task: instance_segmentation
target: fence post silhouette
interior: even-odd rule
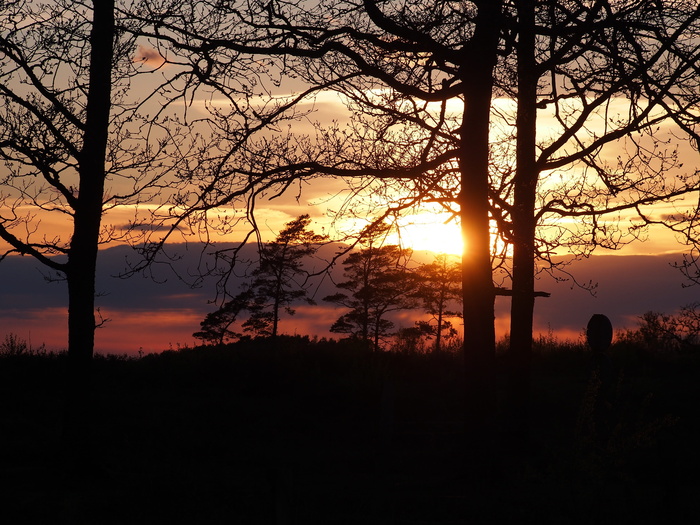
[[[605,445],[612,429],[615,386],[615,375],[610,357],[607,352],[610,347],[613,337],[613,329],[612,324],[608,317],[602,314],[594,314],[589,320],[586,331],[586,337],[589,348],[593,351],[591,377],[589,391],[592,413],[588,415],[592,427],[590,428],[591,436],[601,447]]]
[[[587,341],[590,348],[596,353],[607,351],[611,344],[613,335],[613,327],[608,317],[602,314],[594,314],[588,322],[586,333]]]

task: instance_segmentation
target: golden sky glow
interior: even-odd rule
[[[200,295],[174,294],[167,297],[168,306],[143,307],[138,300],[153,300],[144,292],[104,311],[105,317],[113,317],[114,321],[97,331],[97,349],[108,351],[163,350],[169,344],[193,344],[191,336],[206,313],[215,308],[210,302],[216,294],[215,286],[200,290]],[[342,236],[355,233],[384,211],[381,195],[392,195],[369,190],[364,202],[350,207],[344,181],[328,178],[319,178],[304,185],[300,192],[295,185],[278,198],[257,202],[255,209],[255,219],[262,242],[273,240],[286,224],[302,214],[310,214],[315,233],[328,233],[332,239],[345,240]],[[390,217],[398,226],[383,242],[418,251],[428,251],[459,256],[463,253],[463,242],[459,222],[439,208],[427,204],[407,210],[403,216]],[[321,91],[301,102],[295,109],[299,118],[282,122],[277,128],[267,131],[265,137],[309,134],[311,143],[319,127],[334,125],[342,129],[354,122],[343,96],[331,91]],[[66,307],[45,306],[49,292],[20,290],[16,295],[22,295],[32,307],[31,311],[0,319],[0,335],[15,331],[38,342],[66,341]],[[177,116],[187,137],[204,129],[207,156],[220,149],[229,135],[222,133],[223,139],[215,141],[205,122],[212,108],[231,113],[220,121],[235,128],[241,116],[230,101],[202,87],[193,100],[183,97],[164,110],[168,115]],[[49,244],[59,238],[63,247],[68,245],[73,228],[72,217],[61,210],[52,212],[23,205],[11,210],[32,218],[17,228],[16,233],[21,240]],[[234,219],[225,233],[199,226],[182,224],[170,239],[174,243],[209,241],[223,243],[239,242],[252,230],[243,208],[210,210],[208,216],[214,221],[225,214]],[[113,232],[113,238],[102,245],[103,250],[130,241],[139,243],[141,238],[124,236],[128,225],[155,212],[167,212],[166,196],[161,192],[159,202],[139,205],[125,204],[106,210],[103,216],[104,232]],[[516,103],[507,97],[493,100],[493,119],[491,133],[495,162],[512,167],[515,162],[513,143]],[[616,251],[596,250],[595,255],[658,255],[687,251],[679,235],[660,227],[652,227],[642,238],[643,242],[633,242]],[[135,76],[129,94],[137,98],[161,82],[164,74],[181,66],[163,61],[170,59],[144,43],[135,50],[134,61],[142,64],[142,75]],[[338,313],[320,300],[318,305],[299,307],[296,317],[282,319],[281,329],[286,333],[329,335],[327,331]],[[250,97],[237,100],[243,108],[265,109],[294,100],[306,87],[297,79],[290,79],[277,86],[256,86]],[[607,127],[618,114],[622,120],[629,111],[629,102],[622,98],[615,98],[606,107],[607,117],[595,116],[566,146],[574,150],[608,131]],[[692,172],[700,167],[697,148],[664,122],[654,137],[669,140],[668,148],[678,148],[684,171]],[[537,140],[543,145],[557,137],[564,130],[549,108],[538,111]],[[543,173],[540,189],[544,193],[563,181],[573,180],[583,174],[579,166]],[[695,207],[698,201],[695,196],[674,206],[665,204],[645,208],[645,212],[655,219]],[[607,145],[599,151],[598,160],[608,162],[611,170],[618,169],[618,157],[625,157],[624,139]],[[455,97],[444,104],[445,127],[453,132],[463,110],[463,100]],[[582,221],[572,218],[558,218],[553,215],[546,218],[554,235]],[[508,299],[498,298],[499,316],[496,321],[499,337],[509,329],[506,316]],[[441,103],[417,103],[427,121],[440,115],[442,109]],[[129,193],[129,177],[115,178],[108,183],[109,193]],[[621,297],[631,304],[634,314],[641,314],[646,307],[641,298],[622,297],[628,290],[616,289],[616,298]],[[643,290],[650,280],[656,280],[659,271],[655,268],[647,271],[630,289]],[[553,308],[544,316],[535,318],[536,330],[543,331],[559,313]],[[545,287],[545,291],[554,292],[552,300],[538,300],[536,314],[544,307],[566,303],[553,290]],[[143,107],[153,114],[161,110],[161,101],[153,97]],[[367,97],[380,102],[390,93],[386,90],[367,91]],[[581,111],[580,102],[572,99],[567,115],[574,119]],[[157,240],[167,229],[168,223],[153,229],[153,240]],[[5,290],[5,312],[14,308],[12,295]],[[577,333],[577,320],[567,324],[562,333]],[[176,128],[167,123],[168,129],[152,130],[154,139]],[[401,157],[397,149],[382,151],[383,158]],[[122,285],[110,282],[104,292],[115,294]],[[589,279],[603,278],[606,270],[601,265]],[[622,271],[617,274],[628,278],[639,270],[631,264],[628,272]],[[582,327],[591,312],[579,309]],[[422,136],[416,135],[416,150],[424,143]],[[167,193],[169,179],[157,188]],[[41,274],[31,267],[32,276],[41,281]],[[599,307],[602,312],[612,303],[612,298]],[[141,128],[141,122],[132,124],[135,135]],[[405,327],[413,322],[413,314],[407,315]],[[134,141],[135,149],[143,135],[139,134]],[[5,167],[0,166],[0,181],[5,174]],[[554,255],[566,256],[565,247]],[[8,247],[0,241],[0,254]],[[50,198],[52,194],[47,191],[40,198]],[[633,214],[625,213],[622,219],[629,219]],[[266,93],[268,88],[275,98],[271,99]],[[569,305],[576,309],[576,297]],[[590,170],[591,181],[597,175]],[[16,278],[9,274],[5,282]],[[652,306],[657,297],[650,297]],[[134,302],[141,310],[132,308]],[[372,130],[365,132],[372,138]]]
[[[311,214],[315,230],[333,234],[334,230],[347,234],[354,221],[341,217],[333,223],[332,210],[341,209],[344,196],[337,193],[343,182],[331,180],[317,180],[306,186],[299,199],[296,190],[273,201],[261,202],[256,209],[257,221],[263,241],[272,239],[285,223],[304,213]],[[414,249],[457,254],[462,253],[462,242],[458,222],[446,222],[449,217],[442,214],[435,215],[432,210],[424,212],[413,210],[410,214],[397,220],[402,230],[387,241]],[[299,111],[306,116],[294,124],[294,133],[314,133],[313,123],[342,125],[348,122],[349,114],[341,95],[324,91],[315,94],[299,106]],[[624,253],[663,253],[681,249],[673,235],[660,227],[647,236],[648,242],[641,245],[636,244],[624,248]],[[37,214],[34,224],[40,223],[36,238],[44,235],[49,238],[57,234],[67,241],[72,228],[70,217],[42,212]],[[493,101],[494,113],[494,140],[511,134],[516,106],[511,99],[498,98]],[[538,139],[544,140],[559,133],[562,128],[546,110],[539,110],[538,115]],[[104,217],[104,225],[124,226],[134,218],[134,207],[126,205],[108,211]],[[206,93],[202,93],[192,103],[189,109],[190,117],[205,117],[207,105],[219,106],[225,103],[222,99],[206,98]],[[685,157],[685,168],[692,171],[697,163],[697,151],[686,141],[678,141],[680,154]],[[250,230],[244,220],[225,235],[212,239],[224,242],[236,242]],[[302,91],[303,86],[294,86],[297,92],[290,92],[290,84],[285,92],[279,89],[275,95],[281,101],[288,101]],[[625,114],[628,102],[620,99],[613,101],[608,108],[611,113]],[[611,144],[600,154],[612,160],[621,152],[621,145]],[[159,56],[155,50],[140,46],[135,56],[155,59]],[[458,115],[462,108],[462,100],[448,101],[448,113]],[[601,123],[594,120],[587,128],[588,132],[602,131]],[[262,97],[254,97],[246,103],[263,106],[267,103]],[[438,113],[440,109],[439,104],[427,104],[428,111]],[[177,242],[191,235],[191,232],[183,231]],[[380,98],[386,93],[378,89],[373,96]],[[155,77],[144,76],[144,82],[151,82]],[[242,216],[244,212],[234,210],[233,215]],[[658,206],[659,213],[666,213],[666,209]],[[141,210],[148,210],[150,206],[142,205]],[[154,66],[150,59],[145,66]],[[669,130],[665,128],[661,131],[668,134]],[[573,172],[562,176],[574,176]],[[553,173],[552,180],[559,176]],[[696,203],[689,201],[688,207]],[[113,181],[116,187],[120,181]],[[231,209],[221,211],[231,213]],[[209,215],[215,217],[216,211]]]
[[[358,206],[357,217],[335,217],[333,212],[344,208],[348,194],[342,180],[319,178],[304,186],[301,195],[294,189],[273,200],[259,202],[256,208],[256,219],[262,241],[272,240],[287,223],[302,214],[309,214],[312,219],[311,227],[318,233],[329,233],[332,237],[358,231],[367,224],[366,210],[377,213],[382,211],[378,197],[369,196],[364,207]],[[170,344],[193,344],[191,335],[206,312],[213,308],[208,302],[215,292],[209,289],[197,301],[184,299],[181,309],[155,310],[148,315],[123,309],[112,312],[105,308],[104,314],[115,319],[97,332],[97,348],[109,352],[128,351],[134,354],[140,346],[146,351],[164,350]],[[390,233],[385,242],[420,251],[459,255],[464,251],[459,222],[427,204],[395,219],[400,229]],[[37,342],[65,340],[65,308],[54,308],[32,313],[29,317],[10,319],[0,333],[14,331]],[[295,133],[314,133],[313,122],[345,124],[348,120],[347,111],[338,95],[331,93],[322,93],[299,107],[302,112],[310,112],[294,128]],[[295,318],[283,319],[281,326],[284,333],[308,333],[330,336],[327,330],[337,317],[337,312],[319,301],[319,305],[298,307]],[[598,255],[655,255],[681,252],[688,249],[679,243],[676,235],[661,227],[649,229],[644,242],[634,242],[617,251],[596,250]],[[40,212],[28,207],[21,211],[37,214],[31,225],[39,225],[35,238],[59,235],[67,243],[71,233],[71,218],[65,214]],[[118,231],[139,215],[143,217],[157,208],[158,204],[143,204],[137,208],[129,204],[106,211],[102,220],[105,226],[114,225]],[[250,224],[241,219],[226,235],[213,235],[209,240],[217,242],[238,242],[250,231]],[[697,151],[686,141],[679,141],[678,147],[686,169],[692,171],[698,166]],[[507,299],[499,298],[498,302],[497,333],[502,336],[508,331]],[[558,124],[542,113],[537,137],[543,139],[558,132]],[[171,238],[175,242],[195,242],[203,239],[195,232],[183,229]],[[536,331],[545,332],[557,314],[551,309],[546,315],[535,319]],[[494,102],[495,111],[510,116],[515,108],[511,100],[499,99]],[[612,143],[600,154],[612,161],[622,152],[622,143]],[[677,211],[674,206],[656,204],[651,211],[656,218]],[[551,327],[563,336],[572,337],[578,333],[576,323],[568,323],[565,328]],[[225,213],[244,219],[246,210],[211,210],[210,218]],[[205,116],[205,103],[199,100],[190,109],[190,116]],[[493,133],[504,137],[512,131],[506,118]],[[553,180],[578,175],[564,170],[559,173],[546,174]],[[556,219],[555,225],[575,225],[576,218]],[[558,299],[539,302],[536,310],[557,304]],[[697,202],[695,196],[681,205],[690,210]],[[461,102],[456,100],[449,105],[449,110],[459,111]],[[114,180],[111,190],[117,192],[120,181]],[[580,326],[584,326],[588,312],[583,312]],[[108,242],[103,249],[123,241]],[[126,333],[134,335],[127,343]],[[631,324],[635,318],[628,314]],[[406,326],[413,321],[407,317]]]
[[[415,250],[426,250],[438,253],[445,253],[455,255],[461,255],[463,251],[463,243],[459,224],[450,218],[448,214],[423,213],[406,216],[399,219],[399,231],[391,234],[387,240],[388,243],[395,244]]]

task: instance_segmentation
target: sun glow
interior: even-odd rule
[[[398,232],[392,234],[387,241],[415,250],[426,250],[438,253],[461,255],[463,251],[463,244],[460,226],[455,221],[445,222],[449,219],[448,215],[423,213],[404,217],[398,220]]]

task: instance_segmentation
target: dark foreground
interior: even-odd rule
[[[383,524],[526,523],[598,524],[693,523],[700,513],[700,409],[700,354],[648,356],[629,348],[613,348],[610,355],[620,372],[608,416],[610,430],[603,435],[593,430],[595,386],[591,389],[589,354],[577,347],[550,349],[534,359],[532,445],[520,454],[497,442],[496,472],[490,480],[475,484],[465,472],[464,439],[468,428],[462,417],[461,358],[457,355],[368,354],[346,345],[283,337],[276,349],[268,343],[254,342],[218,349],[181,350],[137,359],[100,358],[95,361],[94,456],[100,469],[88,483],[67,478],[54,459],[61,424],[63,360],[62,356],[0,356],[0,523],[93,524]]]

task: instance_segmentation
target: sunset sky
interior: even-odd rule
[[[700,289],[684,286],[686,282],[680,271],[670,266],[681,261],[684,248],[666,229],[658,228],[649,232],[644,242],[635,242],[616,252],[599,250],[590,259],[577,262],[569,269],[579,283],[596,282],[595,295],[575,285],[572,280],[557,282],[545,275],[537,282],[537,288],[552,293],[551,298],[537,300],[535,311],[535,333],[552,333],[563,338],[578,339],[592,313],[604,313],[610,316],[616,328],[634,327],[638,316],[649,310],[671,312],[700,297]],[[111,320],[96,332],[96,348],[98,352],[125,353],[152,352],[197,343],[191,336],[206,313],[214,309],[211,302],[215,297],[214,281],[210,280],[193,289],[172,274],[158,275],[158,283],[139,275],[125,280],[109,277],[124,272],[128,249],[108,245],[100,256],[98,287],[102,295],[97,300],[102,315]],[[67,297],[64,282],[45,282],[46,269],[29,257],[12,256],[0,264],[0,336],[13,333],[37,346],[44,343],[51,349],[64,349],[67,341],[66,316]],[[329,211],[342,205],[341,181],[317,180],[305,187],[301,202],[294,192],[258,205],[256,215],[263,239],[271,240],[285,223],[304,213],[311,214],[315,231],[337,235],[361,228],[365,222],[361,220],[330,222]],[[462,248],[459,226],[446,215],[418,209],[400,220],[400,234],[393,234],[387,241],[417,250],[458,254]],[[316,306],[298,305],[296,317],[285,316],[281,322],[281,332],[332,337],[328,329],[342,312],[320,301]],[[509,298],[499,297],[497,301],[497,332],[500,338],[508,332]],[[69,237],[69,221],[55,222],[52,216],[42,216],[41,228],[47,233]],[[124,225],[133,217],[133,208],[123,207],[108,211],[104,219],[107,224]],[[337,115],[338,109],[327,100],[317,104],[316,113]],[[244,226],[217,241],[231,242],[239,239],[248,228]],[[405,313],[396,324],[411,327],[416,313]],[[692,150],[685,146],[689,164],[696,163]],[[191,246],[187,261],[198,254],[196,244]]]
[[[562,337],[577,338],[592,313],[608,313],[616,327],[634,327],[636,317],[649,310],[670,312],[700,297],[700,290],[684,287],[684,276],[671,264],[680,262],[684,248],[666,229],[658,228],[649,231],[644,242],[635,242],[614,253],[599,250],[589,259],[576,262],[570,269],[578,282],[597,282],[596,297],[574,285],[572,280],[557,282],[544,275],[536,287],[552,293],[552,298],[537,300],[535,315],[536,333],[551,331]],[[112,320],[98,330],[96,348],[101,352],[129,353],[157,351],[180,345],[193,345],[192,332],[196,331],[203,316],[215,307],[210,303],[216,296],[213,281],[205,281],[193,289],[172,274],[162,274],[156,269],[158,283],[141,276],[123,280],[109,277],[123,272],[128,250],[114,243],[104,247],[100,257],[98,288],[102,294],[97,301],[103,316]],[[29,257],[10,256],[0,264],[0,335],[13,333],[30,341],[35,347],[43,343],[55,350],[66,346],[66,289],[62,282],[47,283],[43,276],[48,272]],[[315,231],[328,233],[335,238],[360,229],[365,223],[363,219],[333,218],[334,212],[343,206],[347,195],[343,182],[331,179],[316,179],[299,193],[294,189],[274,200],[259,202],[256,209],[256,218],[263,240],[271,240],[286,223],[301,214],[311,214]],[[461,253],[462,243],[458,224],[450,220],[450,215],[425,206],[399,219],[401,230],[386,240],[419,251]],[[299,107],[300,112],[309,111],[309,117],[294,123],[294,133],[313,133],[313,122],[334,122],[341,126],[348,122],[348,114],[337,94],[323,92]],[[282,319],[282,332],[327,336],[329,327],[340,313],[321,302],[318,306],[299,306],[295,317]],[[60,214],[37,214],[32,223],[40,236],[70,238],[70,218]],[[123,206],[107,211],[103,222],[121,228],[134,218],[134,206]],[[700,165],[697,152],[688,141],[677,139],[677,143],[686,171]],[[502,337],[507,331],[508,298],[498,298],[497,332]],[[206,104],[217,105],[216,99],[196,99],[188,110],[191,121],[206,116]],[[537,136],[542,139],[557,132],[556,126],[546,114],[541,114]],[[249,227],[243,223],[224,236],[216,238],[217,242],[237,242]],[[197,238],[183,233],[174,242],[192,242],[186,262],[198,258]],[[499,99],[493,103],[503,115],[513,111],[513,101]],[[611,145],[600,153],[613,160],[621,151],[622,143]],[[139,48],[139,53],[150,58],[150,66],[159,65],[158,57],[146,48]],[[675,210],[659,206],[654,213],[660,216]],[[282,96],[295,86],[283,84],[277,95]],[[414,319],[407,314],[403,326],[410,326]],[[673,130],[661,129],[660,135],[673,136]],[[619,111],[624,112],[625,101],[613,101],[620,104]],[[119,191],[118,181],[107,191]],[[508,131],[494,128],[494,136]],[[588,130],[594,133],[597,127],[592,123]],[[695,203],[691,198],[685,207],[692,207]],[[556,255],[566,257],[566,251]]]
[[[671,266],[681,260],[681,253],[668,251],[679,246],[660,232],[649,241],[625,248],[626,255],[600,254],[575,263],[568,269],[580,284],[597,283],[593,294],[575,285],[573,281],[557,282],[547,275],[540,276],[535,288],[552,293],[551,298],[538,298],[535,310],[535,333],[551,333],[563,338],[578,339],[591,315],[595,313],[607,313],[616,328],[635,327],[639,316],[649,310],[669,313],[700,298],[700,288],[683,286],[687,282],[679,270]],[[213,278],[193,289],[165,267],[154,268],[155,280],[139,275],[124,280],[114,277],[126,269],[125,260],[132,256],[128,247],[114,247],[102,251],[99,262],[97,303],[103,317],[110,319],[96,334],[97,352],[138,354],[139,350],[148,353],[197,343],[191,336],[206,313],[214,309],[215,288]],[[51,349],[64,349],[67,341],[65,282],[46,282],[47,270],[31,258],[14,256],[5,260],[0,267],[0,337],[11,332],[30,342],[35,348],[44,343]],[[295,317],[284,316],[281,322],[282,333],[306,335],[334,336],[327,330],[342,312],[319,300],[334,290],[328,279],[318,286],[316,306],[298,305]],[[199,245],[177,245],[170,252],[185,255],[177,269],[185,276],[192,273],[199,255]],[[499,297],[497,301],[497,331],[500,337],[508,332],[509,298]],[[444,243],[444,251],[450,251],[460,243],[452,241],[453,228],[446,227],[447,234],[428,236],[425,247],[434,248],[436,237]],[[420,224],[412,246],[420,250],[426,228],[436,232],[441,226]],[[400,315],[397,326],[412,326],[416,313],[407,312]],[[418,253],[416,258],[431,261],[430,253]],[[408,235],[404,233],[402,240],[407,241]]]

